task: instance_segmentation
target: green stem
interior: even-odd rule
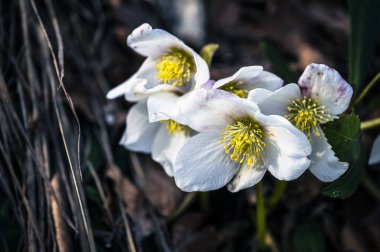
[[[361,125],[361,130],[366,130],[374,128],[380,126],[380,118],[375,118],[377,119],[374,119],[362,122]]]
[[[365,88],[357,99],[356,98],[355,105],[361,102],[369,91],[371,90],[380,79],[380,71],[370,82]]]
[[[257,238],[259,249],[264,250],[266,247],[266,216],[264,199],[262,182],[259,182],[256,186],[257,207],[257,211],[256,215],[257,221],[256,226],[257,224]]]
[[[284,181],[278,180],[280,181],[277,181],[275,190],[272,196],[269,201],[268,212],[270,212],[276,207],[280,200],[282,196],[286,189],[288,183],[286,182],[288,181]]]

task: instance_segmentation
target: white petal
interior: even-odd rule
[[[274,91],[282,87],[283,83],[283,80],[276,75],[272,73],[266,71],[262,71],[261,73],[250,81],[247,81],[246,90],[251,90],[255,88],[263,88],[269,90]]]
[[[215,82],[213,88],[219,88],[224,85],[232,81],[243,81],[247,82],[258,76],[259,74],[263,72],[263,67],[261,66],[249,66],[247,67],[243,67],[241,68],[235,73],[231,76],[226,78],[221,79]]]
[[[198,88],[207,82],[210,78],[209,68],[206,62],[201,58],[199,54],[196,53],[193,49],[189,48],[190,51],[193,56],[196,66],[196,72],[194,76],[195,82],[195,88]]]
[[[331,145],[327,141],[327,140],[322,131],[320,137],[316,137],[312,134],[311,141],[313,150],[311,156],[311,160],[310,171],[320,180],[324,182],[330,182],[335,180],[345,173],[348,168],[348,163],[344,162],[340,162],[333,151]]]
[[[262,113],[268,115],[285,115],[287,112],[287,108],[290,102],[291,101],[301,97],[301,94],[299,86],[295,84],[289,84],[275,91],[268,95],[264,93],[265,98],[263,99],[258,98],[259,101],[257,103]],[[255,98],[262,94],[264,92],[259,89],[255,89],[250,92],[251,93],[250,97],[255,103]]]
[[[259,105],[260,103],[273,93],[274,92],[266,89],[261,88],[257,88],[252,90],[248,93],[247,99],[253,102],[254,102]]]
[[[280,180],[293,180],[299,177],[310,165],[310,160],[308,157],[311,153],[311,146],[306,136],[283,117],[274,115],[268,116],[260,115],[258,112],[255,118],[261,124],[264,129],[264,141],[266,145],[263,152],[263,161],[266,166],[273,176]]]
[[[182,132],[174,134],[169,134],[165,124],[163,124],[159,129],[153,142],[152,151],[152,156],[153,160],[154,160],[162,165],[165,171],[169,176],[173,176],[173,169],[175,160],[178,153],[180,149],[186,142],[190,138],[187,133]]]
[[[337,71],[325,65],[321,64],[310,64],[305,70],[298,82],[301,88],[303,88],[303,95],[309,96],[315,99],[319,100],[320,104],[325,105],[328,110],[329,108],[329,113],[333,115],[338,115],[344,112],[348,107],[350,103],[353,91],[351,86],[345,81]]]
[[[235,175],[233,179],[229,182],[227,187],[229,191],[234,192],[236,192],[246,188],[251,187],[258,183],[262,178],[267,170],[264,165],[258,162],[257,164],[253,164],[249,166],[247,165],[242,166]]]
[[[127,117],[127,122],[126,129],[119,143],[121,145],[128,149],[139,152],[147,153],[151,152],[153,140],[158,130],[160,123],[149,123],[148,116],[147,108],[145,102],[140,102],[130,108]]]
[[[374,165],[375,164],[380,163],[380,135],[378,135],[374,142],[370,156],[368,164],[370,165]]]
[[[201,133],[188,140],[178,153],[174,169],[174,175],[175,181],[178,187],[185,191],[206,191],[219,189],[228,183],[237,171],[237,163],[231,160],[224,150],[223,145],[219,144],[219,133]]]
[[[127,40],[127,44],[133,49],[137,52],[144,56],[156,58],[161,56],[164,53],[168,51],[168,49],[175,47],[181,47],[185,44],[183,42],[171,34],[163,30],[159,29],[154,29],[148,24],[143,24],[137,28],[128,36]]]
[[[163,93],[159,93],[152,95],[148,98],[147,107],[148,105],[149,118],[150,122],[153,122],[163,120],[174,119],[179,113],[179,108],[177,102],[181,97],[178,94],[170,92],[165,92]]]
[[[107,99],[113,99],[122,95],[124,95],[126,100],[132,102],[141,100],[147,98],[149,95],[160,92],[177,92],[181,90],[170,85],[157,85],[158,81],[155,76],[156,71],[155,68],[155,61],[151,58],[147,58],[136,73],[126,81],[114,88],[107,93]],[[153,88],[146,88],[149,82]]]
[[[252,114],[258,110],[257,105],[245,99],[242,99],[228,92],[222,90],[216,89],[207,90],[203,89],[197,89],[178,99],[178,104],[180,111],[180,117],[174,119],[175,121],[188,126],[199,132],[219,131],[224,128],[230,123],[236,119]]]

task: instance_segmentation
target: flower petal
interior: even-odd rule
[[[328,109],[330,114],[334,115],[338,115],[344,112],[348,107],[350,103],[353,92],[352,88],[341,76],[337,71],[325,65],[321,64],[310,64],[305,70],[298,82],[301,88],[303,88],[303,95],[316,99]]]
[[[250,80],[245,81],[248,83],[245,86],[247,90],[252,90],[256,88],[263,88],[269,90],[274,91],[282,87],[283,83],[283,80],[274,74],[266,71],[262,71],[259,75]]]
[[[107,94],[107,99],[113,99],[118,97],[124,95],[126,100],[132,102],[141,100],[146,98],[150,95],[159,92],[178,92],[179,89],[170,85],[157,85],[158,81],[154,74],[156,73],[155,66],[155,61],[151,58],[147,58],[135,74],[124,82],[111,90]],[[153,88],[147,88],[148,83],[151,83],[148,85],[152,85]]]
[[[182,99],[181,98],[178,94],[170,92],[162,92],[164,93],[159,93],[152,95],[148,98],[147,105],[148,106],[149,118],[150,122],[153,122],[162,120],[175,119],[179,114],[178,99]]]
[[[152,149],[152,156],[153,160],[154,160],[162,165],[165,171],[169,176],[173,176],[173,171],[174,163],[178,153],[181,148],[186,142],[190,137],[184,132],[177,133],[173,135],[168,133],[166,126],[162,124],[157,133],[154,139]]]
[[[248,93],[247,99],[258,104],[264,100],[274,92],[266,89],[261,88],[257,88],[252,90]]]
[[[231,160],[224,150],[223,145],[219,144],[219,133],[200,133],[187,141],[178,153],[174,169],[174,176],[177,186],[184,191],[206,191],[219,189],[228,183],[238,170],[237,163]]]
[[[151,57],[156,60],[159,58],[171,48],[178,48],[183,50],[187,52],[192,55],[196,66],[196,71],[194,77],[195,83],[195,87],[198,87],[208,81],[210,76],[209,73],[209,69],[207,63],[192,49],[185,44],[185,43],[166,31],[159,29],[154,29],[148,24],[144,24],[134,30],[131,35],[129,35],[127,40],[127,44],[137,52],[146,57]]]
[[[147,108],[145,102],[140,102],[130,108],[129,112],[127,116],[127,122],[126,129],[119,143],[121,145],[130,150],[146,153],[150,153],[151,152],[153,140],[158,130],[160,123],[149,123],[148,116]]]
[[[145,23],[138,27],[129,35],[127,39],[127,43],[130,47],[143,56],[156,58],[160,57],[163,53],[167,52],[169,48],[177,47],[181,48],[185,44],[176,37],[166,31],[159,29],[153,29],[150,25]]]
[[[241,81],[248,82],[259,75],[259,74],[263,72],[263,67],[261,66],[250,66],[246,67],[241,68],[235,73],[232,76],[225,78],[216,81],[213,87],[214,89],[219,88],[224,85],[230,82],[235,81]]]
[[[374,164],[380,163],[380,135],[378,135],[373,144],[372,150],[370,156],[368,164],[371,165],[376,165]]]
[[[333,151],[331,145],[327,141],[327,140],[322,131],[320,137],[316,137],[312,134],[311,141],[313,150],[311,156],[311,160],[310,171],[320,180],[324,182],[330,182],[335,180],[345,173],[348,168],[348,163],[344,162],[340,162]]]
[[[287,112],[287,108],[289,104],[290,100],[294,100],[301,97],[301,94],[299,86],[295,84],[289,84],[275,91],[268,95],[260,89],[255,89],[250,92],[250,99],[254,101],[259,100],[257,103],[259,107],[261,112],[266,115],[285,115]],[[266,97],[262,99],[257,96],[261,95]]]
[[[218,131],[226,127],[229,123],[237,118],[241,118],[257,111],[258,107],[253,103],[245,99],[241,99],[230,93],[222,90],[216,89],[207,90],[203,89],[197,89],[185,95],[178,100],[179,112],[179,117],[172,119],[180,123],[188,126],[199,132],[203,132]]]
[[[311,146],[307,137],[284,118],[276,115],[266,116],[263,115],[258,112],[255,118],[261,124],[264,129],[264,141],[266,145],[263,152],[263,161],[271,174],[279,180],[293,180],[299,177],[310,165],[310,160],[308,157],[311,153]]]
[[[255,164],[253,164],[249,166],[247,165],[243,165],[238,171],[235,175],[233,179],[229,182],[227,187],[229,191],[233,192],[237,192],[243,189],[254,186],[256,184],[261,180],[267,170],[263,164],[259,163]]]

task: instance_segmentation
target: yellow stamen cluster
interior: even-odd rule
[[[320,125],[329,121],[333,119],[324,105],[320,106],[317,101],[311,98],[304,97],[303,99],[297,99],[292,101],[288,107],[288,114],[284,116],[291,122],[299,129],[302,131],[310,138],[312,133],[313,134],[318,137],[321,135],[321,130]]]
[[[220,132],[220,144],[224,144],[225,153],[229,155],[232,160],[240,163],[241,164],[246,163],[244,164],[250,165],[260,160],[262,155],[262,152],[265,146],[263,139],[263,131],[261,127],[255,120],[251,119],[241,119],[234,122],[234,124],[228,126]]]
[[[249,91],[242,86],[243,82],[242,81],[236,82],[232,81],[226,84],[219,88],[221,89],[228,92],[232,93],[240,97],[241,98],[245,98],[249,95],[248,94]]]
[[[156,77],[161,80],[165,84],[169,84],[175,86],[182,86],[190,82],[191,78],[191,75],[195,68],[195,64],[193,59],[191,55],[183,50],[175,48],[162,55],[162,57],[157,61],[156,68],[157,72]]]
[[[184,125],[181,124],[173,120],[164,120],[160,122],[167,124],[166,125],[167,131],[172,135],[174,135],[178,133],[185,132],[187,134],[191,133],[190,132],[190,128],[188,126]]]

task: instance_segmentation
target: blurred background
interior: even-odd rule
[[[148,22],[155,28],[162,28],[176,35],[198,51],[205,43],[217,43],[220,47],[215,55],[211,69],[212,78],[217,79],[231,75],[243,65],[261,65],[277,74],[287,82],[296,82],[305,67],[310,63],[324,63],[338,70],[345,79],[349,79],[349,58],[371,56],[363,68],[365,73],[358,81],[364,85],[380,70],[379,23],[376,19],[367,20],[361,33],[350,33],[352,26],[380,11],[378,0],[365,0],[349,8],[349,1],[285,0],[142,0],[1,0],[0,6],[0,251],[256,251],[255,226],[256,197],[252,188],[233,194],[224,189],[207,193],[184,193],[177,188],[172,178],[166,176],[162,168],[147,155],[132,153],[119,146],[118,142],[125,127],[125,118],[131,105],[122,98],[110,102],[104,98],[108,90],[130,77],[144,60],[126,45],[126,37],[140,24]],[[364,180],[350,198],[344,200],[327,198],[319,193],[325,186],[308,173],[289,184],[283,197],[267,216],[269,251],[380,251],[380,165],[366,167]],[[380,88],[376,86],[357,112],[362,120],[380,117]],[[368,152],[379,129],[363,132],[362,138],[364,149]],[[264,181],[264,190],[269,199],[274,190],[275,179],[267,175]],[[365,49],[355,56],[349,49],[356,43]],[[355,15],[355,22],[350,24],[350,16]]]

